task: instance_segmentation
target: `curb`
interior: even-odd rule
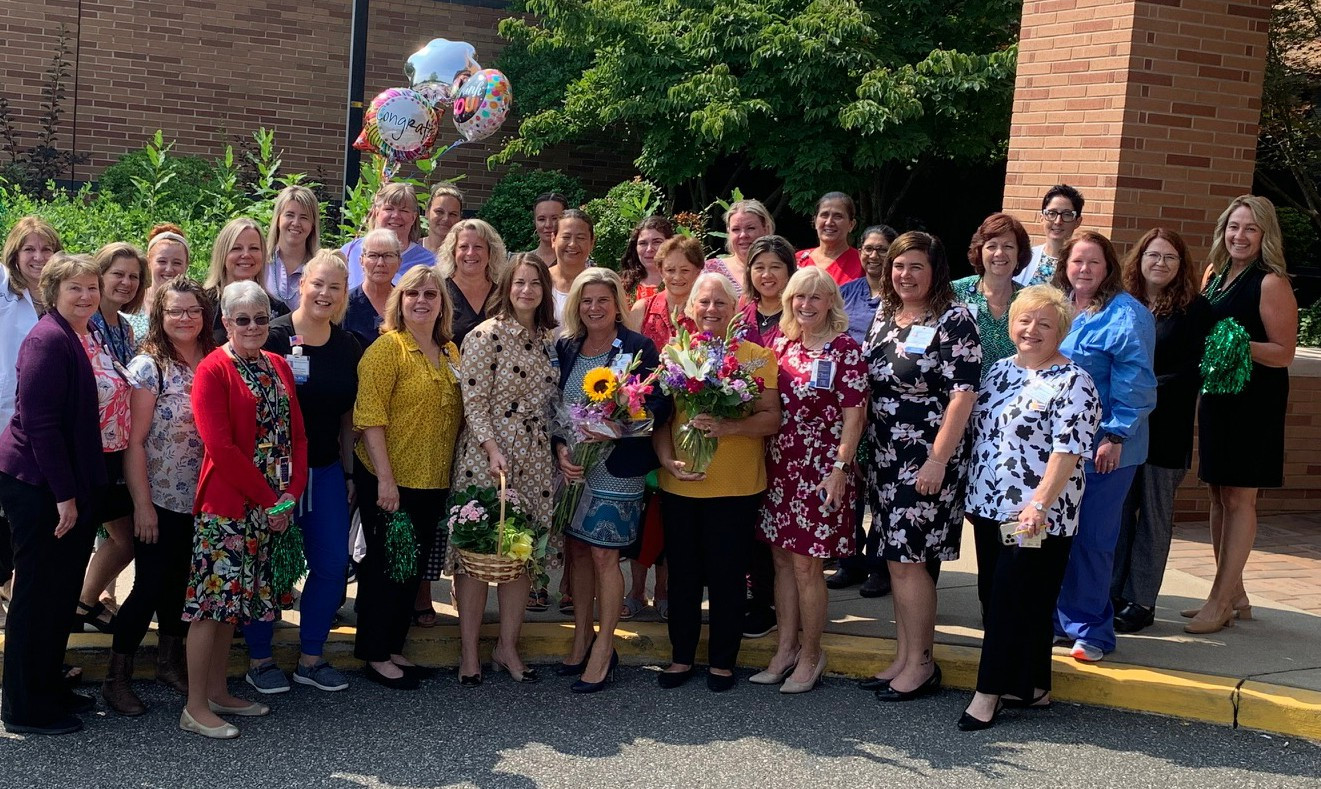
[[[1053,657],[1053,698],[1060,701],[1150,713],[1321,741],[1321,692],[1245,679],[1150,668],[1119,663],[1086,664],[1059,655]],[[894,639],[826,634],[823,638],[832,677],[864,678],[882,668],[895,653]],[[622,622],[616,634],[621,661],[630,665],[663,665],[670,659],[667,626],[654,622]],[[571,647],[573,624],[537,622],[523,625],[520,643],[523,658],[532,665],[560,661]],[[429,629],[414,628],[410,634],[408,656],[423,665],[456,666],[460,655],[457,625],[440,625]],[[937,644],[934,653],[943,671],[945,687],[970,691],[975,686],[980,648]],[[70,637],[67,661],[83,667],[85,681],[100,681],[106,674],[111,636],[98,634],[77,634]],[[353,655],[354,627],[333,628],[324,649],[327,658],[348,669],[363,665]],[[743,668],[763,668],[775,651],[775,639],[743,640],[738,663]],[[283,665],[293,665],[299,650],[297,628],[276,628],[274,642],[276,659]],[[246,650],[240,643],[230,651],[229,674],[240,678],[247,669]],[[491,622],[482,627],[483,652],[494,644],[499,626]],[[154,676],[154,660],[139,659],[135,676],[146,680]],[[143,641],[149,652],[155,652],[154,630]],[[705,634],[698,655],[705,651]]]

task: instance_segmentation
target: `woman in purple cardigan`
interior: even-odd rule
[[[74,608],[95,535],[97,501],[107,479],[101,451],[98,388],[88,356],[98,347],[89,334],[88,321],[99,309],[101,284],[99,268],[88,256],[58,255],[45,266],[39,279],[43,302],[51,307],[25,339],[18,354],[16,409],[0,440],[0,502],[11,521],[16,564],[14,589],[7,623],[0,719],[9,733],[58,735],[76,732],[83,727],[76,715],[94,708],[94,698],[69,691],[61,674]]]

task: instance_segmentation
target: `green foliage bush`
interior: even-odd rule
[[[162,199],[167,205],[187,208],[186,214],[191,215],[195,206],[205,194],[214,188],[216,166],[202,157],[192,156],[172,156],[173,171],[177,174],[163,191]],[[150,173],[148,154],[144,148],[121,155],[115,163],[105,169],[97,181],[98,191],[103,195],[122,205],[132,205],[137,198],[138,190],[132,178],[147,178]]]
[[[591,200],[583,206],[584,211],[593,219],[596,241],[592,259],[597,264],[617,269],[633,229],[643,218],[661,212],[665,196],[658,185],[638,177],[632,180],[620,183],[610,189],[604,197]]]
[[[538,195],[548,192],[559,192],[568,198],[571,206],[581,205],[586,194],[580,180],[557,170],[530,170],[514,164],[492,191],[491,195],[478,213],[478,217],[492,224],[505,242],[506,248],[512,252],[535,248],[538,244],[532,218],[533,201]]]
[[[1299,310],[1299,327],[1298,342],[1299,346],[1321,347],[1321,298],[1309,306]]]

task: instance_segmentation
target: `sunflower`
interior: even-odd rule
[[[583,382],[583,391],[592,402],[604,402],[613,396],[617,388],[618,384],[615,374],[609,368],[603,367],[591,369],[585,376]]]

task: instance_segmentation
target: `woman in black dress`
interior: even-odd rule
[[[1199,610],[1183,612],[1193,620],[1184,629],[1191,633],[1210,633],[1232,624],[1234,618],[1250,619],[1251,609],[1241,578],[1257,532],[1256,500],[1259,488],[1283,485],[1284,425],[1288,394],[1288,367],[1293,360],[1297,341],[1297,304],[1286,273],[1280,229],[1273,204],[1264,197],[1244,195],[1234,199],[1217,221],[1209,267],[1204,276],[1203,292],[1211,304],[1213,322],[1232,317],[1249,333],[1252,363],[1251,377],[1239,394],[1203,394],[1199,410],[1199,478],[1211,487],[1210,525],[1217,571],[1208,599]]]
[[[1185,242],[1176,232],[1156,227],[1143,236],[1122,264],[1124,288],[1151,311],[1156,320],[1155,371],[1157,382],[1157,405],[1149,417],[1150,439],[1147,461],[1138,468],[1123,509],[1111,583],[1115,631],[1127,633],[1137,632],[1151,625],[1172,537],[1175,494],[1189,467],[1192,448],[1193,424],[1200,381],[1199,364],[1211,321],[1210,305],[1199,293],[1199,268],[1190,257]]]

